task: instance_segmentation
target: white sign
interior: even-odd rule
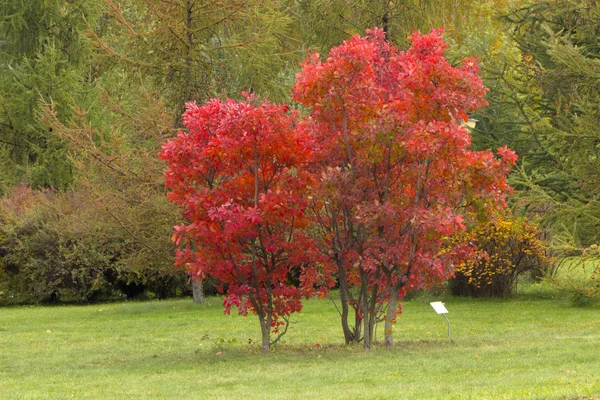
[[[433,308],[437,314],[446,314],[449,312],[441,301],[436,301],[438,302],[430,302],[430,304]]]

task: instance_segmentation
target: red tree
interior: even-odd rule
[[[460,67],[452,67],[444,57],[445,45],[438,30],[423,36],[417,33],[410,38],[414,45],[407,51],[401,52],[386,41],[383,31],[375,29],[363,37],[355,36],[332,50],[323,63],[317,53],[305,61],[294,88],[294,98],[311,109],[311,114],[301,127],[315,137],[316,161],[311,168],[321,179],[321,186],[316,189],[312,207],[317,224],[321,229],[321,249],[329,258],[330,271],[338,276],[340,287],[342,327],[347,342],[359,339],[362,320],[365,347],[370,347],[375,323],[379,318],[385,318],[385,343],[393,345],[392,326],[399,311],[398,302],[408,291],[418,289],[447,278],[452,272],[452,259],[468,252],[464,245],[442,251],[447,237],[461,230],[479,212],[503,205],[508,189],[505,177],[517,156],[507,148],[499,149],[497,159],[490,151],[478,152],[470,150],[470,136],[461,123],[467,119],[468,113],[485,105],[485,89],[479,76],[476,60],[467,58]],[[353,331],[348,325],[348,305],[356,307],[356,324]],[[351,296],[350,286],[359,286],[357,299]],[[383,317],[382,311],[385,304],[388,309]]]
[[[176,138],[164,144],[161,157],[169,163],[165,174],[167,187],[171,189],[169,199],[182,207],[186,222],[176,227],[173,239],[178,246],[177,263],[198,280],[210,276],[217,280],[222,291],[226,288],[225,306],[227,314],[234,305],[243,316],[252,311],[258,316],[262,334],[262,345],[264,352],[286,332],[289,314],[301,310],[301,297],[311,295],[315,273],[309,267],[318,257],[312,250],[314,246],[311,239],[303,231],[307,225],[305,192],[312,181],[306,167],[311,159],[311,139],[301,130],[294,130],[298,116],[286,107],[265,102],[256,106],[252,104],[252,98],[248,97],[243,102],[212,100],[200,108],[193,103],[188,104],[184,119],[188,132],[180,132]],[[279,336],[271,341],[271,330]],[[290,282],[299,277],[300,284]]]

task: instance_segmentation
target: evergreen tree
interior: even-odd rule
[[[513,175],[513,185],[517,188],[516,206],[526,212],[538,215],[552,234],[556,244],[586,246],[600,241],[600,206],[597,195],[599,185],[600,157],[600,43],[598,37],[600,30],[600,5],[593,1],[558,0],[541,2],[520,8],[505,16],[506,32],[511,32],[519,51],[494,71],[488,70],[488,81],[491,87],[490,106],[474,136],[474,142],[480,146],[508,144],[520,155],[519,173]]]
[[[93,2],[70,2],[63,0],[41,1],[4,1],[0,9],[0,67],[4,73],[0,76],[0,186],[22,181],[35,187],[48,186],[62,189],[71,185],[73,170],[65,156],[63,143],[38,119],[41,105],[53,102],[58,109],[63,120],[70,119],[72,106],[76,104],[86,105],[90,86],[90,72],[88,68],[89,48],[81,33],[87,26],[86,22],[94,19],[95,11]]]
[[[301,59],[301,55],[289,42],[294,43],[290,32],[292,20],[283,1],[242,0],[220,1],[190,0],[125,0],[118,2],[103,0],[104,4],[112,22],[110,31],[101,35],[93,31],[89,34],[100,53],[119,63],[127,73],[151,79],[163,101],[179,116],[184,112],[186,102],[194,100],[200,102],[215,96],[237,96],[243,91],[252,91],[259,95],[267,95],[275,99],[285,98],[288,94],[293,74],[287,73],[287,69]],[[286,79],[290,81],[287,86],[282,84]],[[180,118],[177,123],[181,126]]]
[[[503,6],[506,0],[496,0],[492,1],[472,0],[459,2],[451,0],[414,0],[402,1],[380,0],[301,0],[296,3],[299,26],[304,42],[311,47],[316,47],[319,52],[326,53],[329,49],[356,34],[363,34],[367,28],[379,27],[385,31],[389,40],[401,47],[409,47],[408,37],[414,30],[429,31],[433,28],[445,28],[447,36],[451,42],[459,40],[468,29],[469,24],[479,23],[481,16],[480,9]]]
[[[163,176],[164,165],[155,157],[162,143],[181,127],[181,114],[188,101],[202,102],[210,96],[234,96],[245,90],[275,98],[286,98],[293,74],[288,70],[300,53],[293,51],[286,34],[291,20],[282,2],[272,1],[125,0],[120,1],[102,0],[104,16],[98,24],[89,27],[88,36],[95,50],[94,63],[98,88],[96,106],[90,111],[81,107],[75,108],[76,117],[64,123],[59,108],[46,107],[42,120],[68,144],[69,154],[77,170],[76,183],[93,196],[97,206],[112,224],[112,232],[137,249],[126,263],[141,276],[167,276],[170,270],[173,275],[181,273],[173,269],[173,250],[169,235],[178,211],[166,201]]]

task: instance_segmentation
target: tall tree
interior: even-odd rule
[[[61,112],[61,118],[64,122],[72,116],[71,109],[75,104],[89,105],[90,77],[89,61],[90,49],[81,33],[87,28],[86,19],[93,24],[97,13],[93,2],[70,2],[62,0],[46,1],[5,1],[0,8],[0,34],[2,41],[0,48],[0,67],[3,73],[0,79],[0,169],[0,183],[9,184],[21,181],[37,187],[50,186],[62,189],[71,185],[73,175],[72,168],[64,153],[64,144],[39,121],[39,113],[42,106],[52,101]]]
[[[166,103],[173,109],[178,118],[184,111],[186,101],[205,101],[210,97],[226,95],[237,95],[243,91],[251,91],[260,95],[281,99],[287,96],[282,80],[286,78],[285,71],[298,57],[288,42],[287,35],[290,29],[291,18],[282,1],[235,0],[231,1],[213,0],[178,0],[168,1],[146,0],[103,0],[108,14],[115,23],[113,32],[101,35],[91,30],[90,35],[101,54],[118,61],[129,71],[138,72],[153,79]]]
[[[410,0],[402,1],[380,0],[301,0],[296,3],[300,30],[305,43],[321,52],[326,53],[334,46],[339,45],[349,36],[359,34],[372,27],[378,27],[386,32],[388,40],[401,48],[407,48],[410,44],[407,38],[413,30],[427,31],[437,27],[446,27],[447,37],[458,43],[464,38],[465,26],[470,25],[476,26],[481,23],[482,14],[486,12],[491,13],[490,8],[503,6],[506,0],[483,1],[479,0],[460,1],[450,0]]]
[[[349,329],[347,305],[354,305],[363,323],[364,347],[371,348],[375,325],[385,304],[385,342],[393,345],[392,327],[398,311],[398,302],[407,292],[424,287],[451,275],[451,258],[466,254],[464,244],[442,251],[446,237],[465,229],[465,225],[482,214],[503,205],[508,189],[505,177],[517,156],[506,148],[498,149],[498,159],[489,151],[476,152],[470,149],[470,135],[461,124],[470,112],[487,104],[483,98],[486,91],[479,76],[476,60],[467,58],[460,67],[452,67],[444,56],[446,45],[437,30],[427,35],[416,33],[409,38],[413,45],[407,52],[400,52],[386,40],[383,30],[374,29],[364,37],[355,36],[331,50],[327,59],[321,62],[317,53],[305,61],[294,88],[294,99],[312,109],[306,128],[315,136],[320,163],[314,167],[322,182],[313,211],[322,232],[322,248],[329,257],[331,270],[340,281],[343,332],[347,342],[355,340],[358,327]],[[358,300],[354,303],[348,289],[352,284],[360,287]]]
[[[597,40],[600,22],[600,5],[592,1],[559,0],[539,2],[515,10],[504,17],[507,27],[519,51],[507,59],[499,69],[489,71],[488,80],[495,90],[490,98],[491,106],[489,113],[480,117],[482,124],[475,137],[479,146],[510,144],[519,154],[521,159],[517,173],[512,178],[518,194],[516,203],[522,210],[539,216],[543,224],[551,233],[556,245],[585,246],[600,241],[600,209],[597,197],[598,179],[598,142],[599,105],[600,47]]]

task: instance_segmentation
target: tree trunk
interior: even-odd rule
[[[393,322],[395,317],[398,299],[398,291],[395,287],[391,288],[389,301],[385,319],[385,323],[384,332],[385,330],[384,342],[386,347],[390,347],[394,345],[393,334]]]
[[[197,281],[196,279],[192,279],[192,283],[193,299],[194,303],[202,305],[206,304],[205,303],[205,299],[203,287],[201,282]]]
[[[346,273],[342,260],[335,260],[338,268],[338,275],[340,291],[340,299],[342,311],[341,312],[341,323],[346,344],[351,343],[354,339],[352,332],[349,327],[348,322],[349,309],[348,306],[348,285]]]
[[[368,291],[367,278],[365,272],[361,271],[361,282],[362,286],[361,289],[363,292],[361,298],[361,306],[363,322],[364,337],[363,348],[371,350],[372,340],[371,334],[372,330],[370,325],[371,321],[369,310],[370,310],[368,298]]]
[[[270,338],[270,324],[266,322],[263,318],[259,316],[260,320],[261,329],[262,337],[262,353],[266,353],[270,352],[271,339]]]
[[[376,285],[373,289],[370,300],[369,309],[369,327],[370,329],[369,336],[372,342],[376,340],[374,333],[376,321],[377,307],[377,303],[378,289]]]
[[[355,325],[353,340],[356,343],[360,342],[361,338],[362,330],[362,321],[360,317],[360,314],[358,309],[354,308],[355,314],[355,320],[354,327]]]
[[[362,307],[363,317],[363,322],[364,338],[363,347],[368,350],[372,349],[371,348],[372,340],[371,336],[370,319],[368,316],[368,307],[366,299],[365,301],[364,299]],[[365,314],[367,314],[367,317],[364,317]]]

